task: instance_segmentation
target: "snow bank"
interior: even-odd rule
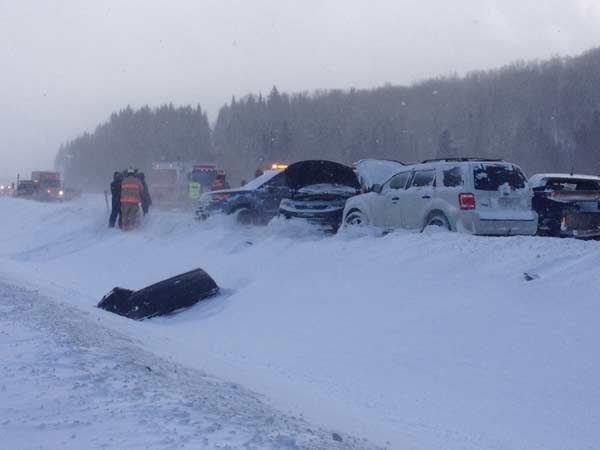
[[[86,448],[116,449],[167,450],[178,448],[263,450],[290,449],[320,450],[326,448],[340,448],[356,450],[377,450],[366,442],[336,433],[343,444],[336,443],[333,432],[315,427],[302,418],[280,413],[255,394],[236,384],[219,380],[201,371],[190,369],[155,356],[122,333],[116,332],[90,320],[89,313],[79,312],[37,294],[0,283],[0,353],[2,360],[0,367],[0,449],[45,449],[78,450]]]
[[[268,227],[244,229],[221,217],[202,224],[185,214],[151,212],[141,229],[127,234],[105,228],[107,218],[103,198],[85,197],[72,204],[42,204],[0,198],[4,226],[0,241],[0,274],[6,278],[88,312],[115,285],[137,289],[165,277],[202,266],[226,292],[222,297],[201,303],[182,314],[135,324],[123,318],[106,318],[106,325],[142,343],[145,350],[192,368],[198,368],[266,395],[274,405],[329,427],[361,436],[394,449],[535,449],[594,448],[600,440],[600,384],[600,364],[594,356],[600,332],[595,322],[600,310],[595,293],[600,276],[600,243],[533,237],[491,238],[449,233],[393,233],[382,237],[374,230],[348,232],[329,238],[302,224],[274,221]],[[525,281],[524,272],[535,274],[534,281]]]

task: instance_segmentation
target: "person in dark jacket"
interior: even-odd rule
[[[211,190],[213,191],[217,190],[228,189],[230,188],[230,186],[226,179],[226,174],[224,170],[220,169],[218,172],[216,177],[211,186]]]
[[[114,172],[113,179],[111,186],[112,207],[109,222],[109,227],[114,228],[116,222],[118,217],[118,225],[120,229],[122,227],[121,204],[121,186],[123,175],[121,172]]]
[[[143,187],[141,194],[141,207],[144,215],[148,214],[149,208],[152,204],[152,200],[149,191],[145,178],[145,174],[143,172],[139,172],[137,175],[141,182]]]

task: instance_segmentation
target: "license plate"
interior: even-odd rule
[[[505,197],[500,197],[498,200],[499,206],[504,207],[513,207],[518,206],[519,202],[519,199],[515,198]]]

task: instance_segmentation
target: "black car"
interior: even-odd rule
[[[582,175],[560,174],[538,174],[531,177],[529,182],[535,192],[532,201],[532,207],[539,215],[538,234],[542,235],[587,238],[600,237],[600,177]]]
[[[265,224],[278,214],[281,199],[291,196],[291,191],[287,184],[283,170],[270,170],[239,188],[207,192],[201,196],[196,214],[199,219],[203,220],[216,213],[223,213],[235,216],[240,223],[247,224]]]
[[[294,163],[284,171],[285,183],[291,190],[291,195],[281,201],[279,209],[280,215],[288,219],[295,218],[305,219],[312,223],[320,225],[335,232],[341,224],[344,207],[347,199],[360,193],[361,187],[357,175],[352,168],[336,162],[321,160],[310,160]]]

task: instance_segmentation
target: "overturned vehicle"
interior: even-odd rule
[[[136,320],[142,320],[156,316],[168,314],[192,306],[201,300],[211,297],[218,293],[219,288],[213,279],[202,269],[196,269],[159,282],[137,291],[116,287],[109,293],[101,299],[97,306],[104,310]]]
[[[585,175],[561,174],[536,174],[531,177],[529,182],[534,192],[532,207],[539,215],[538,231],[539,235],[584,238],[591,238],[600,237],[600,177]]]
[[[352,168],[336,162],[321,160],[308,160],[295,163],[289,166],[284,173],[286,184],[291,190],[289,197],[282,200],[279,209],[280,215],[287,219],[297,218],[306,220],[311,223],[318,225],[335,232],[341,224],[344,207],[347,199],[360,193],[361,187],[356,173]]]

